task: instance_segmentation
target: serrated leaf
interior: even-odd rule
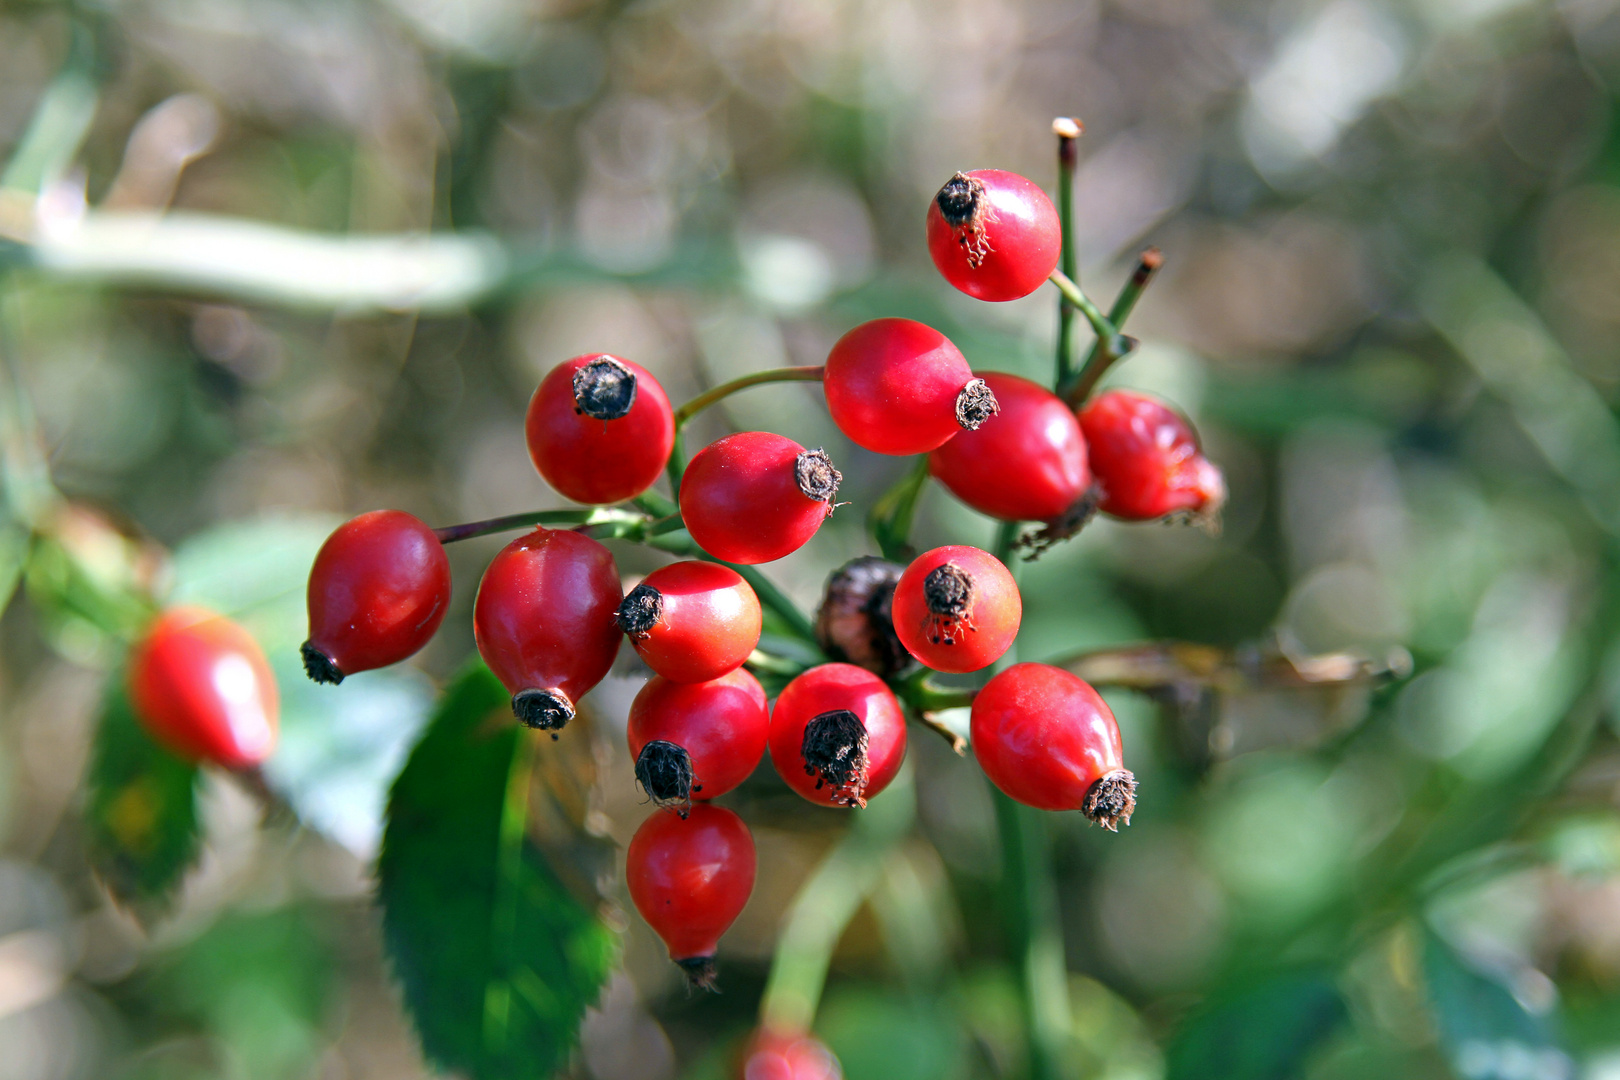
[[[1459,1075],[1475,1080],[1512,1080],[1519,1077],[1533,1077],[1537,1080],[1567,1080],[1575,1074],[1574,1062],[1561,1043],[1553,1014],[1533,1015],[1502,982],[1478,972],[1461,960],[1438,934],[1427,933],[1424,951],[1424,976],[1446,1056]]]
[[[440,1067],[478,1078],[549,1078],[574,1046],[585,1010],[597,997],[617,959],[617,938],[598,912],[570,892],[547,853],[569,834],[585,845],[584,833],[562,826],[586,812],[577,792],[587,785],[546,775],[546,787],[560,796],[544,814],[545,849],[526,831],[536,774],[566,771],[565,754],[588,753],[589,732],[571,725],[557,744],[518,728],[511,720],[508,693],[481,664],[453,684],[391,790],[378,876],[385,942],[426,1055]]]
[[[148,924],[168,911],[183,877],[197,858],[201,839],[195,791],[198,769],[155,743],[138,723],[122,687],[122,674],[113,677],[98,726],[88,776],[87,846],[91,866],[118,902]]]
[[[1186,1020],[1172,1041],[1167,1054],[1167,1079],[1173,1080],[1281,1080],[1298,1075],[1308,1054],[1339,1026],[1347,1014],[1342,998],[1326,973],[1306,971],[1283,974],[1236,991],[1208,1003]]]

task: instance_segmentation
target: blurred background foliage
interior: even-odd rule
[[[751,369],[818,362],[843,329],[880,314],[918,317],[945,330],[977,366],[1051,379],[1054,296],[988,306],[957,295],[929,267],[921,227],[926,200],[956,168],[1006,167],[1053,186],[1052,116],[1085,120],[1076,190],[1083,284],[1106,300],[1150,241],[1169,259],[1130,325],[1144,345],[1110,379],[1163,393],[1194,416],[1233,493],[1222,535],[1102,522],[1025,569],[1024,660],[1159,637],[1238,649],[1224,677],[1153,695],[1113,692],[1142,809],[1118,837],[1069,816],[1051,820],[1067,983],[1064,1073],[1085,1077],[1618,1078],[1620,1068],[1620,19],[1617,0],[338,0],[0,0],[0,436],[5,454],[0,627],[0,1080],[105,1077],[397,1079],[431,1072],[400,1006],[371,899],[383,796],[431,710],[433,691],[471,655],[470,602],[496,538],[456,544],[454,610],[419,664],[316,690],[297,671],[304,572],[320,539],[343,515],[396,506],[438,524],[560,504],[525,458],[521,413],[541,373],[580,351],[615,351],[651,369],[676,400]],[[914,786],[896,785],[905,832],[885,840],[869,896],[839,942],[816,1025],[853,1080],[1011,1076],[1025,1069],[1021,984],[996,907],[999,839],[984,779],[942,741],[913,728]],[[203,771],[199,860],[167,911],[114,906],[84,853],[146,834],[166,783],[106,751],[125,712],[106,688],[146,597],[205,602],[240,616],[273,656],[285,700],[284,741],[261,790]],[[567,1068],[598,1080],[721,1076],[757,1005],[784,910],[851,819],[789,796],[767,768],[732,798],[759,840],[760,885],[721,951],[723,996],[686,997],[652,934],[627,917],[621,958]],[[860,517],[907,465],[857,450],[837,433],[812,387],[750,390],[697,419],[689,447],[732,429],[767,428],[831,451],[854,507],[768,573],[807,608],[834,566],[869,549]],[[623,844],[644,815],[621,735],[641,674],[629,655],[590,700],[598,770],[585,826]],[[1404,677],[1328,690],[1254,680],[1259,657],[1358,650]],[[919,542],[990,542],[994,526],[930,488],[919,511]],[[660,556],[616,544],[622,570],[645,573]]]

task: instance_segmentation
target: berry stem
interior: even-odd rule
[[[580,508],[531,511],[475,522],[454,525],[435,529],[434,534],[442,544],[502,532],[542,525],[584,525],[588,526],[644,523],[646,519],[643,515],[621,510],[602,508]]]
[[[916,506],[929,474],[927,455],[919,455],[913,468],[907,475],[874,503],[867,520],[868,528],[884,557],[900,563],[908,562],[917,555],[908,540]]]
[[[678,429],[699,412],[740,390],[764,383],[798,381],[819,381],[823,378],[824,368],[820,366],[799,366],[764,370],[747,375],[716,386],[681,405],[674,413],[675,423]],[[672,463],[679,454],[672,454]]]
[[[684,437],[678,419],[669,459],[666,464],[666,472],[670,485],[672,498],[678,500],[685,466]]]
[[[1162,252],[1155,248],[1147,248],[1139,257],[1138,264],[1116,298],[1108,314],[1108,320],[1116,329],[1122,326],[1133,310],[1139,298],[1163,262]],[[1100,337],[1088,354],[1078,374],[1070,385],[1060,384],[1059,394],[1076,408],[1087,399],[1109,367],[1125,354],[1104,348],[1104,340]]]
[[[1067,302],[1073,305],[1086,317],[1098,339],[1098,346],[1104,353],[1112,356],[1109,363],[1127,354],[1133,346],[1129,339],[1124,338],[1113,323],[1080,288],[1076,283],[1060,270],[1054,270],[1049,279],[1058,289]]]
[[[891,681],[891,688],[905,704],[916,720],[945,738],[957,755],[965,755],[969,742],[965,726],[947,724],[934,714],[945,710],[969,707],[978,691],[972,688],[949,688],[936,685],[927,678],[934,673],[926,668],[921,668],[902,679]]]
[[[801,887],[788,910],[761,1001],[761,1026],[774,1031],[801,1032],[810,1030],[824,988],[831,955],[848,924],[881,879],[886,861],[895,845],[910,832],[915,816],[915,792],[910,764],[905,765],[884,794],[858,813],[851,829],[820,862]]]
[[[1068,117],[1059,117],[1053,121],[1053,131],[1057,138],[1058,162],[1057,207],[1059,213],[1061,237],[1061,271],[1069,280],[1079,282],[1078,257],[1073,228],[1073,184],[1077,159],[1077,140],[1084,130],[1079,121]],[[1065,296],[1059,300],[1059,328],[1057,345],[1055,386],[1064,386],[1073,379],[1075,367],[1075,348],[1073,328],[1075,308]]]

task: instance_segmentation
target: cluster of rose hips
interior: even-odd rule
[[[664,565],[625,594],[611,553],[587,529],[537,528],[501,549],[482,576],[473,613],[477,651],[509,691],[516,718],[557,738],[581,700],[607,673],[625,636],[653,674],[630,708],[627,736],[637,779],[657,807],[631,840],[626,870],[632,900],[694,982],[709,984],[717,941],[750,898],[755,870],[754,841],[739,816],[710,802],[746,780],[766,754],[789,787],[816,804],[860,808],[894,779],[906,753],[905,711],[890,684],[915,664],[949,674],[984,670],[1006,654],[1018,632],[1023,604],[1013,576],[994,554],[969,546],[937,547],[903,566],[862,558],[834,574],[816,626],[824,649],[839,660],[813,667],[789,681],[773,703],[746,666],[761,640],[762,607],[751,585],[731,566],[774,562],[803,546],[832,512],[841,475],[824,452],[765,431],[722,437],[673,470],[679,514],[667,532],[684,527],[704,558]],[[915,321],[885,317],[853,328],[832,347],[821,376],[832,420],[857,445],[884,455],[927,455],[928,472],[965,504],[1003,522],[1043,522],[1042,544],[1070,535],[1098,510],[1126,521],[1215,513],[1225,491],[1185,418],[1149,396],[1116,389],[1076,409],[1045,387],[1008,373],[976,373],[944,334]],[[443,544],[456,530],[435,531],[406,512],[367,512],[336,529],[318,553],[308,582],[310,637],[301,649],[309,677],[324,683],[407,659],[429,641],[447,610],[451,581]],[[1013,799],[1047,810],[1078,810],[1111,830],[1133,812],[1135,780],[1123,767],[1120,732],[1108,707],[1088,683],[1055,666],[1022,662],[995,674],[971,700],[973,754],[991,781]],[[541,476],[568,499],[599,506],[643,497],[671,463],[678,423],[667,395],[647,370],[614,355],[583,355],[560,364],[542,380],[526,411],[527,448]],[[188,610],[163,616],[132,664],[134,702],[156,735],[184,753],[235,767],[262,760],[274,742],[275,687],[253,641],[220,617]],[[1058,213],[1037,186],[1016,174],[988,170],[952,176],[927,211],[932,260],[951,284],[980,300],[1005,301],[1028,295],[1054,272],[1062,245]]]

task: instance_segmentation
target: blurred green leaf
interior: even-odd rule
[[[181,760],[152,741],[136,719],[123,688],[121,671],[112,678],[95,739],[88,776],[87,846],[91,865],[117,901],[147,923],[167,913],[184,875],[198,857],[199,825],[195,796],[198,767]]]
[[[386,944],[427,1056],[442,1068],[506,1080],[550,1076],[572,1048],[586,1007],[595,1001],[617,958],[617,939],[607,924],[566,889],[544,853],[525,833],[534,758],[551,750],[511,722],[506,689],[480,664],[455,682],[391,790],[378,878]],[[579,743],[583,733],[570,730],[563,737]]]
[[[1296,971],[1236,990],[1204,1006],[1185,1021],[1167,1050],[1167,1080],[1279,1080],[1299,1074],[1306,1059],[1347,1017],[1346,1007],[1332,980],[1322,971]]]
[[[831,996],[822,1009],[817,1024],[818,1032],[842,1064],[846,1080],[942,1080],[963,1075],[969,1058],[964,1049],[961,1027],[937,1005],[925,1000],[908,1000],[888,990],[872,987],[844,990]]]
[[[1456,1073],[1474,1080],[1502,1080],[1532,1076],[1540,1080],[1564,1080],[1575,1075],[1574,1064],[1556,1032],[1553,1014],[1532,1014],[1505,985],[1468,967],[1440,936],[1428,933],[1424,951],[1424,972],[1430,1000],[1440,1031],[1442,1045]]]

